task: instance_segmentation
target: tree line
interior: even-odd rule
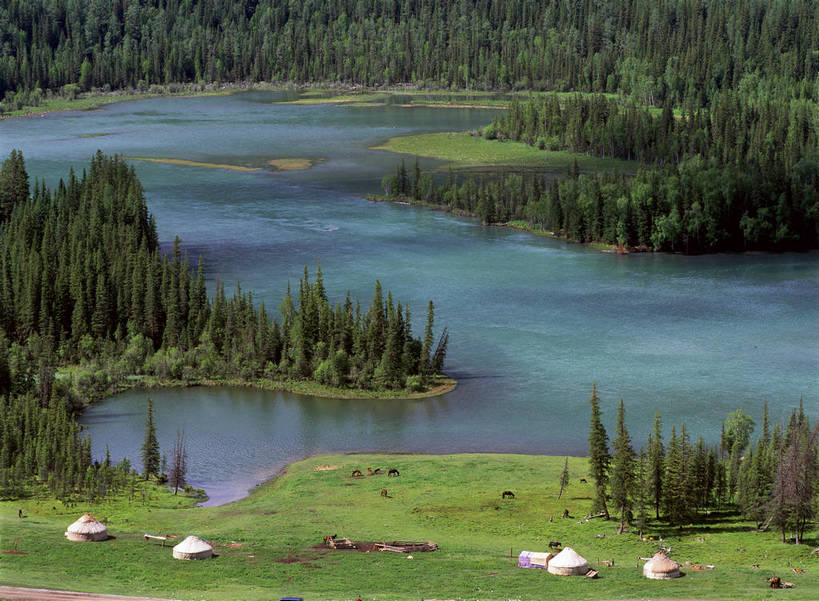
[[[819,242],[819,192],[816,166],[806,160],[794,170],[793,177],[779,188],[770,189],[763,173],[732,165],[722,166],[712,160],[693,157],[674,165],[642,165],[634,176],[606,172],[580,173],[576,164],[562,177],[531,173],[508,173],[458,177],[450,173],[444,182],[436,184],[433,176],[418,169],[408,170],[402,162],[394,174],[384,177],[382,184],[387,199],[408,201],[480,218],[484,224],[518,223],[536,231],[546,231],[573,241],[590,242],[650,250],[692,253],[728,251],[813,249]]]
[[[5,110],[40,102],[44,96],[57,92],[69,97],[90,88],[137,88],[158,84],[231,81],[326,82],[373,86],[406,83],[433,87],[479,89],[526,89],[620,93],[632,96],[641,104],[705,105],[722,90],[779,89],[815,99],[818,59],[814,44],[819,34],[819,8],[812,0],[666,0],[658,4],[635,0],[465,0],[444,3],[433,0],[331,0],[282,3],[274,0],[116,0],[9,0],[0,7],[0,96]]]
[[[336,387],[423,390],[443,368],[448,340],[446,329],[437,338],[434,333],[434,306],[430,300],[423,337],[413,337],[411,313],[376,281],[371,305],[365,310],[349,297],[332,305],[327,297],[320,266],[311,282],[306,268],[294,296],[288,287],[276,318],[239,287],[229,298],[220,282],[212,298],[206,294],[203,262],[192,270],[177,238],[169,254],[160,251],[155,225],[134,170],[122,160],[97,153],[81,176],[72,173],[53,190],[36,181],[30,197],[23,155],[15,150],[0,169],[0,397],[4,406],[0,423],[0,488],[10,494],[31,478],[53,483],[53,489],[67,495],[82,488],[101,490],[97,477],[119,482],[110,472],[91,463],[89,442],[80,435],[72,416],[90,400],[111,392],[128,381],[128,376],[155,376],[161,380],[234,379],[249,382],[265,379],[309,380]]]
[[[626,426],[623,400],[619,403],[614,439],[610,441],[602,421],[599,396],[594,386],[590,400],[591,410],[589,434],[589,475],[594,480],[595,491],[592,512],[607,518],[617,516],[621,533],[629,526],[643,532],[650,520],[663,520],[676,527],[705,522],[708,512],[732,505],[745,518],[755,523],[758,530],[778,529],[785,543],[789,533],[797,544],[801,542],[807,527],[816,518],[816,498],[819,469],[817,439],[819,424],[812,424],[804,412],[801,399],[798,410],[793,410],[786,425],[770,425],[765,403],[760,436],[753,442],[754,421],[740,410],[731,413],[723,424],[719,444],[708,445],[700,435],[693,444],[685,423],[678,429],[672,425],[669,441],[664,444],[662,419],[659,414],[655,415],[653,430],[644,445],[635,450]]]
[[[507,112],[497,118],[483,131],[487,139],[520,141],[547,150],[567,150],[602,157],[638,160],[643,163],[674,164],[695,156],[724,165],[744,166],[748,170],[760,170],[771,179],[785,179],[804,158],[809,157],[816,169],[819,144],[819,113],[814,102],[805,98],[790,98],[780,93],[762,95],[756,90],[749,94],[728,89],[719,93],[708,106],[683,108],[676,114],[670,100],[666,101],[661,111],[622,98],[599,95],[567,95],[548,94],[530,97],[524,104],[513,98]]]

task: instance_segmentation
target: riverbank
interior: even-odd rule
[[[574,244],[581,244],[589,248],[608,254],[629,254],[637,252],[646,252],[646,249],[626,247],[620,247],[599,242],[593,242],[581,243],[556,234],[550,231],[524,221],[510,221],[508,222],[495,222],[487,225],[490,227],[501,227],[519,230],[531,234]],[[467,217],[475,219],[480,219],[479,215],[460,210],[454,212],[447,206],[443,206],[404,197],[391,199],[383,195],[366,195],[364,199],[374,202],[385,202],[400,205],[419,207],[434,211],[449,213],[459,217]]]
[[[431,398],[451,392],[457,387],[457,380],[445,375],[435,376],[426,390],[414,391],[408,389],[392,390],[369,390],[330,386],[307,380],[276,380],[264,378],[249,380],[238,378],[200,378],[194,377],[183,379],[162,378],[148,375],[134,375],[113,379],[108,376],[108,381],[80,388],[80,381],[84,379],[83,373],[89,366],[73,366],[59,367],[56,378],[68,382],[81,397],[86,407],[113,395],[133,389],[189,388],[200,386],[209,387],[233,387],[252,388],[261,390],[288,392],[324,398],[346,399],[409,400]],[[95,372],[95,377],[99,380],[99,372]]]
[[[784,593],[768,589],[765,580],[772,572],[797,585],[786,593],[789,599],[819,599],[819,580],[811,545],[784,545],[773,532],[762,533],[730,512],[711,513],[705,526],[677,530],[660,521],[651,524],[642,541],[634,532],[616,536],[617,522],[581,519],[589,513],[594,485],[579,482],[589,472],[586,458],[569,457],[570,483],[560,500],[557,496],[563,457],[483,454],[441,455],[320,455],[291,464],[281,476],[263,484],[242,501],[215,508],[193,508],[193,499],[175,497],[163,488],[148,484],[146,499],[123,496],[96,504],[78,503],[70,507],[45,496],[0,503],[0,531],[4,532],[2,551],[18,550],[2,556],[1,584],[183,599],[276,599],[288,594],[318,600],[362,598],[377,601],[429,598],[531,601],[654,598],[743,600],[777,599]],[[559,577],[517,567],[517,555],[523,550],[547,550],[550,540],[571,546],[600,571],[600,579]],[[322,536],[334,534],[359,541],[426,540],[438,543],[438,551],[412,554],[344,551],[331,551],[322,545]],[[194,533],[212,542],[218,557],[200,562],[173,561],[170,547],[142,540],[145,533],[185,536]],[[645,580],[635,558],[655,552],[660,536],[683,567],[684,577],[668,581]],[[100,543],[71,543],[62,536],[66,526],[86,510],[105,522],[113,539]],[[367,475],[367,468],[398,469],[398,478],[385,475],[350,477],[355,468]],[[504,490],[515,492],[515,499],[500,499]],[[714,569],[696,570],[685,561]],[[564,509],[569,509],[571,519],[560,519]],[[26,518],[17,518],[17,509],[22,508]]]

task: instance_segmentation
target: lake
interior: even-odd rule
[[[189,443],[190,482],[208,489],[213,504],[232,500],[294,459],[328,451],[585,453],[590,385],[596,381],[610,434],[618,400],[624,398],[630,431],[637,447],[644,441],[658,410],[666,425],[686,423],[690,431],[718,441],[720,422],[738,406],[760,421],[763,400],[768,400],[772,419],[783,420],[803,394],[806,410],[817,417],[819,373],[819,253],[692,256],[647,254],[620,256],[413,207],[367,202],[362,195],[379,191],[381,177],[394,171],[400,157],[368,148],[402,133],[474,129],[489,123],[496,112],[487,109],[283,104],[287,92],[250,92],[220,97],[152,99],[111,105],[96,111],[59,113],[0,122],[0,152],[22,149],[30,175],[53,185],[73,167],[80,174],[93,152],[260,167],[272,159],[307,158],[316,164],[304,172],[237,171],[134,161],[164,246],[178,234],[193,261],[203,256],[210,289],[219,278],[230,289],[238,282],[271,309],[278,305],[288,281],[295,284],[307,265],[312,272],[320,259],[330,299],[340,299],[348,290],[368,305],[375,279],[413,310],[415,334],[422,332],[428,299],[435,300],[437,331],[445,324],[451,333],[446,371],[460,382],[455,392],[421,401],[348,401],[242,389],[202,388],[151,391],[162,449],[169,452],[177,429],[184,429]],[[98,457],[108,444],[113,457],[140,457],[147,391],[132,391],[102,402],[83,414]]]

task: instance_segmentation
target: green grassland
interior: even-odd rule
[[[144,502],[141,492],[95,505],[78,503],[70,508],[47,497],[0,503],[0,547],[4,552],[16,546],[23,554],[0,554],[1,584],[202,600],[276,599],[284,595],[297,595],[309,600],[354,599],[359,593],[364,600],[414,600],[421,598],[501,600],[632,599],[717,599],[722,600],[819,599],[819,559],[811,553],[814,543],[797,546],[780,543],[777,534],[753,532],[753,525],[728,514],[711,515],[706,525],[678,531],[659,523],[646,534],[671,546],[673,559],[716,566],[700,572],[684,567],[685,577],[669,581],[644,580],[636,558],[654,553],[659,542],[640,540],[635,533],[616,535],[617,524],[596,519],[581,521],[591,505],[592,485],[578,482],[588,472],[585,458],[568,458],[573,482],[558,501],[557,485],[563,457],[464,454],[444,456],[394,455],[349,455],[319,456],[292,464],[284,475],[260,487],[244,500],[217,508],[193,508],[191,499],[175,497],[150,484]],[[600,570],[600,578],[556,577],[541,570],[516,568],[516,555],[522,550],[545,550],[552,540],[571,546]],[[337,534],[358,541],[431,540],[439,544],[439,551],[407,555],[385,552],[331,551],[322,547],[322,535]],[[218,558],[194,562],[172,560],[170,547],[143,541],[142,533],[196,534],[213,542]],[[62,533],[84,510],[105,521],[113,538],[101,543],[72,543]],[[397,468],[401,473],[398,478],[381,475],[351,478],[352,469]],[[785,591],[767,589],[765,579],[773,572],[794,583],[796,588]],[[500,500],[503,490],[515,491],[516,499]],[[564,508],[570,511],[572,519],[560,519]],[[18,519],[17,508],[22,507],[27,517]],[[614,567],[604,567],[602,561],[614,561]],[[805,573],[793,573],[791,567],[803,568]]]
[[[542,170],[546,172],[563,173],[576,162],[581,170],[616,170],[622,172],[635,172],[638,166],[638,162],[615,159],[600,158],[584,154],[559,151],[545,151],[521,142],[500,142],[462,132],[445,132],[412,135],[395,137],[372,149],[443,160],[448,163],[443,168],[464,169],[527,168]]]

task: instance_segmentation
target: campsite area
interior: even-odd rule
[[[405,599],[685,599],[753,600],[818,598],[816,531],[810,531],[805,545],[783,544],[777,531],[760,532],[731,513],[713,513],[703,525],[679,530],[658,522],[640,538],[633,532],[617,535],[617,521],[585,520],[593,495],[592,484],[579,481],[589,473],[586,458],[569,458],[570,482],[561,499],[557,498],[564,458],[521,455],[350,455],[316,456],[290,465],[283,475],[257,488],[250,496],[238,502],[214,508],[194,508],[195,499],[176,496],[151,481],[99,504],[76,502],[69,506],[45,496],[0,504],[0,584],[177,599],[273,599],[292,594],[308,599],[390,600]],[[570,547],[586,559],[599,578],[553,576],[542,569],[519,569],[518,556],[523,550],[547,552],[551,541]],[[406,540],[435,542],[439,548],[431,552],[332,550],[324,542],[325,535],[357,541],[384,542]],[[668,549],[684,575],[674,580],[648,580],[642,576],[642,557],[649,557],[662,546]],[[68,542],[63,532],[86,510],[106,525],[110,538],[102,542]],[[216,556],[202,561],[174,561],[171,547],[191,534],[211,542]],[[774,574],[795,585],[791,590],[772,590],[765,580]],[[146,533],[174,537],[166,541],[143,538]],[[516,496],[501,499],[503,491],[511,491]],[[386,475],[389,468],[398,470],[400,475]]]

